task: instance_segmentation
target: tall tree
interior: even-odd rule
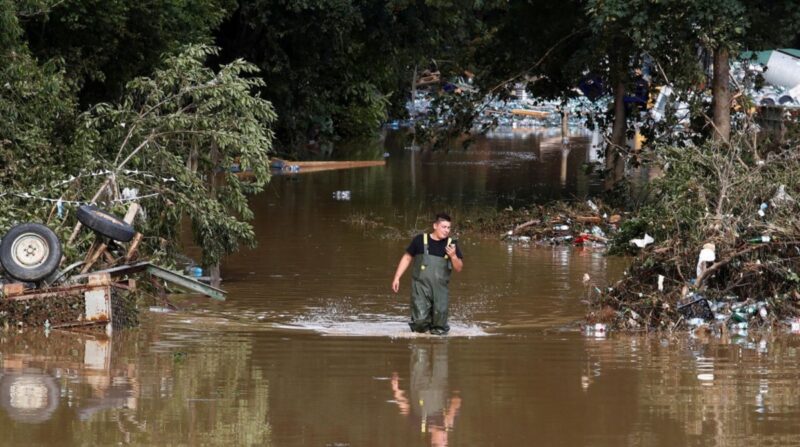
[[[135,77],[149,74],[160,61],[163,53],[174,53],[189,44],[210,43],[213,31],[236,6],[236,0],[146,0],[133,2],[125,0],[27,0],[38,4],[38,13],[23,15],[22,20],[26,39],[34,55],[41,60],[59,59],[63,61],[68,79],[78,87],[81,103],[85,108],[98,101],[115,100],[121,96],[126,83]]]
[[[396,114],[405,104],[414,66],[426,66],[433,60],[460,60],[459,53],[467,48],[465,44],[473,35],[473,28],[481,23],[472,16],[482,2],[465,0],[438,2],[422,0],[289,0],[281,2],[262,0],[243,0],[235,13],[222,27],[217,41],[223,49],[223,61],[241,57],[254,62],[261,68],[265,82],[264,96],[274,103],[280,119],[277,130],[280,141],[286,146],[293,147],[311,140],[333,140],[376,132],[391,106]]]

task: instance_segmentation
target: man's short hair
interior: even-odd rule
[[[452,222],[452,221],[451,217],[447,214],[442,212],[441,213],[437,213],[435,217],[434,223],[437,223],[443,221]]]

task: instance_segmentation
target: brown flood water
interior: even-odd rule
[[[141,328],[115,333],[111,340],[66,332],[3,334],[0,340],[0,445],[119,445],[417,446],[622,445],[800,445],[799,337],[775,334],[713,341],[685,336],[585,336],[573,324],[584,315],[582,275],[610,281],[619,277],[625,262],[589,248],[516,246],[459,235],[466,268],[451,283],[452,332],[448,337],[412,336],[407,328],[409,276],[405,276],[399,296],[389,290],[393,270],[417,223],[444,203],[454,210],[473,205],[519,203],[529,199],[587,194],[598,182],[580,174],[589,138],[573,138],[571,151],[563,157],[558,140],[542,135],[481,139],[471,152],[427,155],[406,151],[392,134],[386,141],[391,153],[388,167],[274,178],[266,192],[253,198],[260,247],[229,258],[223,269],[229,299],[170,313],[145,312]],[[369,213],[406,233],[401,239],[383,237],[387,230],[368,231],[344,222],[351,215]],[[334,200],[336,190],[351,190],[350,201]]]

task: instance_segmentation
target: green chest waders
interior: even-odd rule
[[[413,266],[411,296],[411,321],[409,325],[414,332],[425,332],[429,330],[433,333],[442,334],[449,332],[448,317],[448,286],[452,269],[452,265],[447,256],[443,257],[429,255],[428,238],[427,232],[423,237],[424,243],[424,253],[415,256]],[[448,238],[447,244],[450,245],[452,240]]]

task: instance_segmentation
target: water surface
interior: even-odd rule
[[[187,308],[172,313],[147,312],[139,329],[115,333],[113,338],[63,332],[5,332],[0,338],[0,445],[108,445],[112,444],[326,446],[707,445],[796,445],[800,442],[798,336],[772,334],[713,340],[684,336],[585,336],[576,325],[586,311],[584,273],[599,285],[619,278],[625,262],[591,248],[521,246],[459,234],[466,268],[451,281],[452,333],[446,337],[412,334],[407,330],[409,277],[405,277],[398,295],[389,290],[393,272],[407,242],[435,210],[485,205],[511,206],[548,197],[582,197],[600,184],[580,168],[591,157],[586,136],[575,136],[566,151],[551,134],[509,135],[479,140],[471,151],[429,154],[406,150],[397,135],[386,138],[390,154],[387,167],[276,177],[263,194],[252,198],[260,247],[231,256],[222,268],[229,300],[216,304],[197,297],[182,301]],[[364,227],[348,222],[354,214],[373,215],[384,227]],[[335,200],[334,191],[351,191],[350,201]]]

